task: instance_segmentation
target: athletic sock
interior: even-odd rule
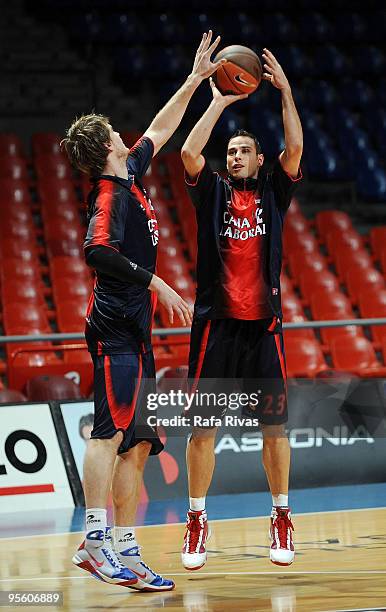
[[[114,545],[116,551],[119,552],[138,546],[136,539],[135,532],[135,527],[127,527],[115,526],[114,531]]]
[[[272,496],[272,502],[273,506],[286,507],[288,507],[288,493],[287,495],[283,494],[279,494],[276,496]]]
[[[192,497],[189,498],[190,502],[190,510],[196,512],[205,510],[205,506],[206,498],[205,496],[203,497],[196,498]]]
[[[97,547],[103,545],[104,537],[100,538],[100,530],[104,534],[106,529],[107,523],[107,513],[106,509],[102,508],[86,508],[86,540],[87,546],[93,546]]]

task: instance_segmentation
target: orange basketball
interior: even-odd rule
[[[227,59],[227,63],[223,65],[214,73],[213,78],[216,85],[222,94],[242,94],[246,93],[250,94],[254,92],[260,84],[262,76],[262,66],[257,54],[247,47],[239,45],[233,45],[225,48],[218,53],[213,61],[218,61],[224,58]]]

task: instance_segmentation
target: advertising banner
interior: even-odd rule
[[[12,512],[20,510],[32,510],[74,507],[74,503],[55,429],[48,404],[0,405],[0,512]]]

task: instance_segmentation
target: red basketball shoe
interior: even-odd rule
[[[291,518],[290,508],[277,506],[273,508],[271,516],[270,536],[271,540],[270,555],[271,562],[277,565],[283,566],[287,566],[293,563],[295,552],[292,537],[292,532],[294,529]]]
[[[206,543],[210,537],[210,530],[208,527],[207,515],[205,510],[201,511],[189,511],[187,515],[186,532],[185,532],[183,549],[181,555],[183,565],[186,570],[199,570],[207,561]]]

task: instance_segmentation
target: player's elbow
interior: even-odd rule
[[[183,163],[188,162],[194,161],[194,160],[196,157],[193,153],[191,149],[185,145],[182,148],[181,152],[181,156]]]
[[[303,150],[303,143],[302,139],[300,140],[295,142],[290,144],[291,145],[286,146],[286,153],[287,157],[292,159],[297,157],[301,157]]]

